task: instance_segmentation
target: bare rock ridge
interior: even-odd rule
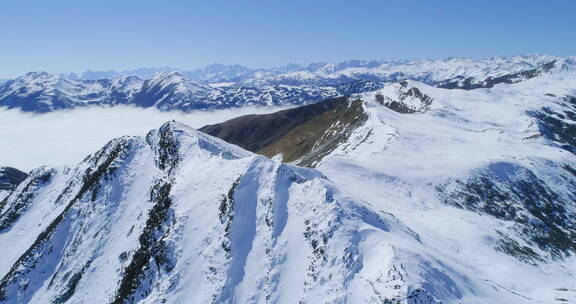
[[[398,83],[389,83],[372,92],[354,95],[359,97],[343,97],[330,99],[314,104],[281,111],[269,114],[241,116],[218,124],[204,126],[198,130],[214,136],[253,152],[270,157],[281,156],[282,161],[303,166],[313,167],[325,156],[329,154],[348,139],[354,130],[363,125],[368,118],[362,98],[374,99],[379,105],[402,114],[413,114],[426,112],[431,106],[433,99],[415,87],[410,86],[408,82],[403,81]]]
[[[238,117],[222,123],[206,126],[199,129],[201,131],[253,152],[270,157],[281,155],[283,161],[305,166],[312,166],[336,148],[338,144],[344,142],[353,130],[361,125],[367,118],[362,106],[362,100],[352,100],[346,96],[340,98],[330,99],[314,104],[263,115],[249,115]]]
[[[0,191],[5,190],[3,191],[8,191],[12,190],[17,186],[24,180],[26,179],[27,175],[26,173],[19,170],[15,168],[9,167],[0,167]]]

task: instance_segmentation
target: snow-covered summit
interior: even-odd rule
[[[380,89],[373,91],[356,95],[355,97],[364,100],[374,100],[378,103],[387,107],[397,112],[408,114],[427,111],[431,106],[434,99],[419,90],[413,81],[402,81],[397,83],[391,83],[384,86]]]

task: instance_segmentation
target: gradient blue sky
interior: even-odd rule
[[[14,77],[29,71],[44,70],[50,72],[80,72],[87,69],[99,70],[110,69],[122,70],[143,67],[171,66],[186,69],[201,67],[215,62],[226,64],[236,63],[252,67],[267,67],[295,63],[305,64],[316,61],[337,61],[347,59],[377,59],[467,57],[497,56],[524,53],[542,53],[554,55],[576,55],[576,1],[506,1],[325,1],[321,0],[295,1],[121,1],[25,1],[7,0],[0,3],[0,78]]]

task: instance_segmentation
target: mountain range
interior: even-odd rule
[[[570,303],[576,301],[576,82],[576,73],[568,58],[547,58],[530,67],[494,68],[488,73],[479,66],[460,76],[432,81],[405,79],[373,82],[378,86],[267,114],[248,115],[194,129],[176,121],[168,121],[144,136],[126,136],[112,140],[79,163],[58,167],[41,167],[26,173],[10,168],[0,168],[0,240],[10,250],[0,250],[0,303],[384,303],[388,304],[491,303]],[[204,83],[197,94],[216,86]],[[151,87],[156,78],[141,80]],[[170,77],[189,79],[173,72]]]
[[[56,75],[43,72],[31,72],[21,77],[0,83],[0,107],[39,113],[90,106],[130,105],[140,107],[153,107],[163,110],[179,110],[183,111],[240,107],[244,106],[303,105],[317,102],[325,99],[372,91],[382,88],[384,83],[412,80],[421,82],[435,87],[467,90],[492,87],[499,84],[510,84],[533,78],[542,74],[575,69],[576,61],[575,57],[558,57],[541,55],[498,57],[481,59],[455,58],[440,60],[417,60],[373,61],[351,60],[335,64],[315,63],[305,67],[297,65],[266,69],[252,69],[236,65],[214,65],[191,71],[174,70],[169,68],[145,69],[123,72],[87,72],[81,77],[74,75]]]

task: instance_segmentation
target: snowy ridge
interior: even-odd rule
[[[36,171],[3,201],[2,218],[7,218],[7,208],[17,213],[0,232],[0,242],[13,244],[13,250],[0,252],[0,301],[8,303],[84,302],[115,303],[195,302],[200,303],[291,303],[296,299],[306,302],[361,303],[368,302],[437,303],[441,300],[458,299],[474,292],[467,279],[431,256],[418,236],[389,213],[365,207],[362,203],[344,196],[317,171],[284,165],[253,154],[172,121],[145,137],[126,137],[114,140],[74,168],[53,169],[43,168]],[[477,288],[489,290],[488,285],[481,283]]]
[[[361,98],[371,100],[375,100],[380,104],[385,106],[399,113],[410,114],[419,112],[423,112],[429,109],[433,101],[431,97],[423,93],[416,87],[410,85],[411,83],[407,81],[403,81],[398,83],[392,83],[385,86],[381,89],[371,92],[363,94]]]

